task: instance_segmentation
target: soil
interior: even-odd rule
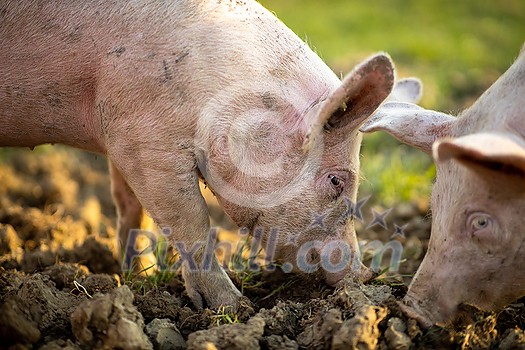
[[[379,213],[386,211],[377,200],[369,200],[363,208],[363,219],[358,226],[358,237],[365,242],[398,240],[404,248],[399,270],[382,276],[366,285],[357,285],[349,281],[341,288],[333,289],[320,282],[280,271],[255,273],[234,271],[229,274],[246,297],[238,311],[223,310],[196,310],[187,297],[179,272],[154,275],[148,268],[141,273],[123,274],[116,254],[115,213],[110,194],[106,160],[102,157],[58,147],[46,147],[30,152],[23,150],[2,150],[0,169],[0,348],[13,349],[334,349],[460,349],[525,349],[525,300],[519,300],[498,313],[484,312],[465,305],[462,316],[445,328],[421,329],[416,322],[400,312],[397,303],[402,297],[426,250],[430,229],[427,203],[401,203],[386,215],[384,224],[372,225],[372,208]],[[235,229],[209,196],[212,224],[223,227],[222,237]],[[404,228],[404,235],[392,235],[395,226]],[[383,265],[390,263],[386,254]]]

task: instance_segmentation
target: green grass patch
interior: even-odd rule
[[[179,258],[178,254],[172,255],[166,255],[168,242],[159,235],[155,253],[154,254],[157,263],[143,266],[140,258],[137,258],[132,261],[132,265],[128,271],[123,272],[123,277],[124,283],[134,290],[144,295],[150,290],[159,288],[170,284],[175,279],[180,267]]]
[[[232,311],[231,307],[229,307],[221,306],[215,313],[215,314],[211,316],[212,322],[214,325],[219,326],[225,324],[229,324],[240,323],[240,322],[236,313]]]
[[[429,155],[414,149],[380,133],[368,135],[363,142],[363,158],[361,162],[363,175],[361,181],[359,197],[363,198],[372,193],[374,200],[378,200],[385,206],[393,206],[396,202],[417,201],[429,199],[435,174],[435,167]]]

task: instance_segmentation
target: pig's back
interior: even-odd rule
[[[270,78],[289,89],[301,89],[313,100],[337,84],[337,78],[306,45],[267,11],[254,1],[148,1],[144,2],[95,0],[78,2],[57,0],[21,1],[0,3],[0,131],[3,145],[28,146],[49,142],[57,142],[95,151],[104,151],[104,129],[108,122],[130,117],[125,111],[136,110],[138,106],[158,111],[158,118],[175,118],[181,123],[192,123],[198,112],[198,106],[233,82],[247,80],[260,83]],[[184,113],[166,113],[181,109]]]

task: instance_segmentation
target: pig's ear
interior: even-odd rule
[[[363,132],[385,131],[404,143],[420,149],[430,155],[432,152],[432,145],[436,139],[448,135],[452,126],[455,122],[456,118],[444,113],[424,109],[414,104],[402,102],[386,102],[359,130]]]
[[[391,93],[395,80],[393,63],[387,54],[377,54],[363,62],[344,78],[340,86],[334,91],[308,115],[305,119],[307,129],[303,147],[307,149],[316,137],[322,134],[324,130],[338,129],[342,128],[349,129],[356,129],[372,114]]]
[[[455,159],[468,166],[474,164],[483,166],[491,169],[509,173],[525,174],[525,145],[515,137],[509,134],[497,133],[478,133],[456,138],[447,138],[436,142],[433,147],[434,159],[438,162],[443,162],[451,159]]]
[[[404,102],[413,103],[418,103],[422,96],[422,89],[423,91],[422,82],[418,78],[412,77],[411,78],[399,79],[396,83],[392,92],[388,98],[388,101]]]

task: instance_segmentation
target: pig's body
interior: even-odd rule
[[[402,306],[408,314],[417,318],[425,326],[449,321],[456,313],[461,303],[473,304],[484,309],[497,310],[525,294],[525,190],[525,54],[522,48],[522,53],[505,74],[479,98],[473,106],[463,112],[458,119],[435,112],[400,104],[383,110],[391,110],[370,121],[363,129],[369,131],[382,129],[390,132],[402,141],[420,148],[430,153],[433,139],[440,138],[433,147],[437,168],[436,180],[432,195],[432,230],[428,251],[410,286]]]
[[[113,192],[119,216],[119,239],[125,245],[129,230],[139,227],[142,205],[150,213],[157,224],[172,231],[170,240],[184,243],[188,253],[195,241],[206,241],[209,225],[208,213],[198,186],[200,176],[213,188],[226,212],[241,226],[278,230],[276,257],[293,257],[300,243],[318,241],[311,253],[313,260],[328,241],[343,240],[356,259],[341,271],[324,271],[323,275],[332,285],[351,272],[364,280],[371,275],[359,261],[354,228],[349,221],[348,200],[355,201],[359,166],[360,135],[357,128],[390,93],[394,81],[393,68],[387,56],[379,55],[367,61],[342,82],[300,39],[255,1],[72,1],[41,0],[0,3],[0,146],[34,146],[45,143],[60,143],[108,155],[111,167]],[[214,257],[208,270],[185,266],[184,273],[188,294],[198,306],[235,305],[239,294]],[[326,212],[326,219],[320,227],[311,226],[313,215]],[[297,244],[281,250],[291,235]],[[239,197],[239,191],[251,199],[247,202]]]

